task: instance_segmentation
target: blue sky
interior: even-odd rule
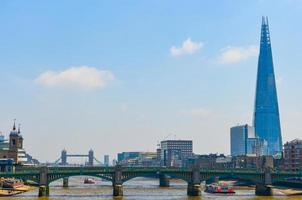
[[[113,157],[119,151],[153,151],[156,147],[157,141],[166,137],[182,139],[194,139],[194,153],[203,153],[218,152],[229,153],[229,128],[233,125],[252,122],[261,16],[266,15],[269,19],[284,142],[299,137],[302,130],[298,125],[302,116],[301,96],[300,87],[302,83],[300,62],[302,41],[301,34],[302,3],[298,0],[218,1],[90,1],[26,1],[2,0],[0,4],[0,72],[1,76],[0,121],[0,130],[7,136],[14,118],[21,123],[27,151],[35,157],[43,161],[56,159],[64,147],[70,152],[87,152],[91,147],[98,158],[108,153]]]

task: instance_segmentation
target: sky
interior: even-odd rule
[[[230,154],[230,127],[240,124],[252,124],[261,20],[261,16],[268,16],[269,20],[281,119],[283,142],[301,137],[302,128],[299,124],[302,117],[301,93],[302,77],[301,59],[302,33],[302,2],[298,0],[249,0],[245,1],[215,0],[196,1],[154,0],[105,1],[91,0],[85,1],[67,0],[39,1],[4,0],[0,2],[0,78],[0,130],[7,137],[15,119],[20,123],[26,151],[41,161],[53,161],[60,157],[61,150],[65,149],[70,153],[86,153],[92,148],[97,159],[102,160],[106,153],[112,158],[116,157],[116,153],[124,151],[155,151],[158,141],[165,139],[192,139],[194,152],[198,154],[215,153]]]

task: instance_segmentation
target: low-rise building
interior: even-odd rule
[[[273,169],[275,167],[274,164],[274,160],[273,156],[261,156],[251,155],[247,155],[245,156],[236,156],[232,158],[232,164],[233,168],[253,169],[262,170],[266,169],[267,168]]]
[[[232,157],[228,156],[226,156],[223,154],[207,154],[203,155],[194,155],[194,158],[189,159],[186,166],[194,165],[198,165],[200,168],[205,169],[220,169],[231,168],[232,166]]]
[[[13,172],[14,170],[14,160],[12,159],[0,159],[0,172]]]
[[[118,158],[117,160],[118,162],[122,162],[122,161],[135,158],[139,157],[140,153],[141,152],[120,152],[122,153],[118,153],[117,158]]]
[[[283,160],[283,169],[289,171],[301,171],[302,169],[302,140],[296,139],[295,140],[288,142],[287,141],[284,145]]]
[[[157,159],[157,152],[122,152],[124,153],[119,153],[118,156],[119,159],[118,164],[125,166],[132,167],[154,167],[159,166],[159,163]]]

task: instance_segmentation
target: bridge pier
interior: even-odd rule
[[[48,169],[47,167],[44,167],[40,168],[39,176],[40,176],[39,188],[39,192],[38,196],[41,197],[45,197],[49,196],[49,191],[48,174]]]
[[[272,188],[269,186],[262,184],[256,184],[255,194],[258,196],[272,196],[273,194]]]
[[[271,168],[265,168],[264,171],[264,177],[262,181],[262,182],[256,184],[255,194],[258,196],[272,196],[273,194],[272,188],[268,185],[271,185],[272,183]]]
[[[113,185],[113,196],[117,197],[118,196],[123,196],[123,186],[120,184],[115,184],[117,185]]]
[[[170,185],[170,177],[164,174],[160,174],[159,177],[159,186],[162,187],[169,187]]]
[[[66,188],[69,186],[69,179],[70,178],[66,177],[64,178],[63,179],[63,187]]]
[[[48,197],[49,195],[49,185],[43,185],[39,186],[39,192],[38,196],[41,197]]]
[[[122,174],[122,166],[120,165],[116,165],[114,169],[113,180],[113,196],[117,197],[118,196],[123,196],[123,188],[122,183],[123,185]]]
[[[198,165],[194,165],[196,166],[193,166],[191,174],[191,179],[188,183],[187,190],[187,195],[190,196],[201,196],[201,187],[200,182],[201,184],[200,167]]]
[[[187,195],[190,196],[201,196],[201,185],[197,183],[193,184],[195,183],[189,182],[187,188]]]

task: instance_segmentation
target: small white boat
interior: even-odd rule
[[[91,178],[85,178],[84,180],[84,184],[95,184],[95,180]]]

